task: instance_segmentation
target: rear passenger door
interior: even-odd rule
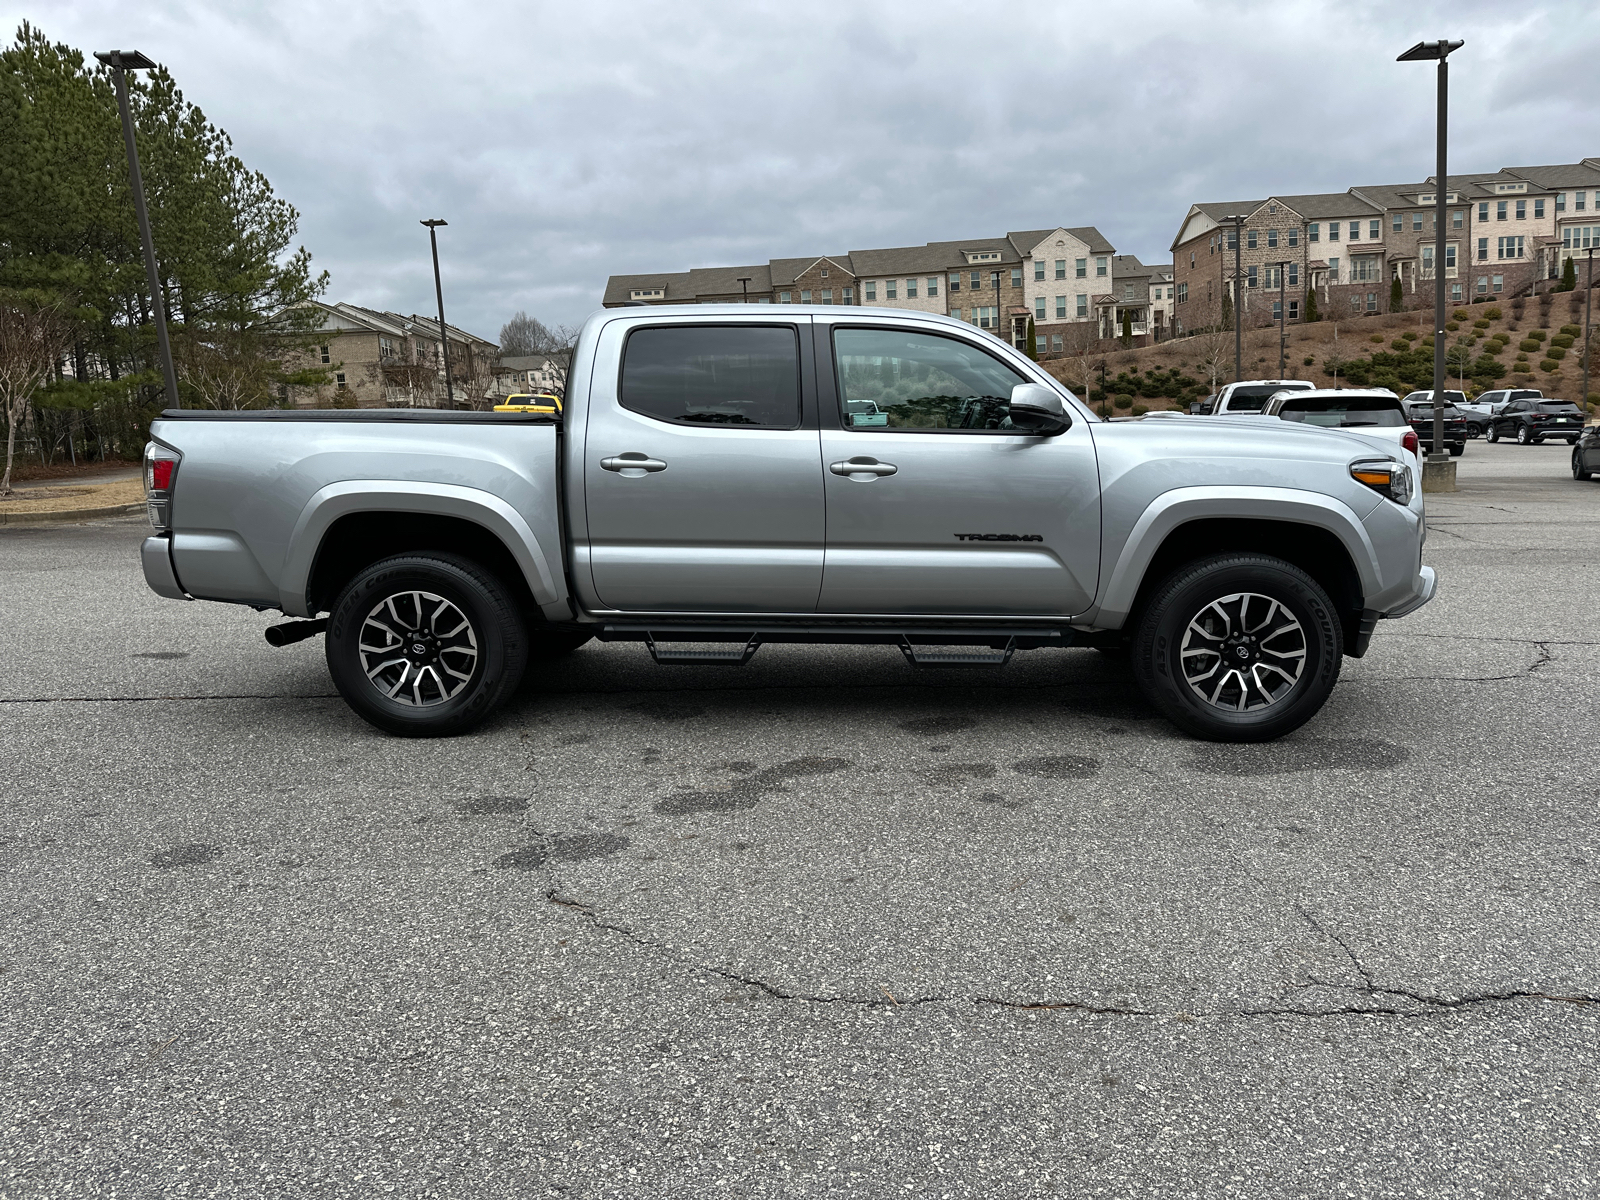
[[[582,466],[587,533],[585,546],[593,587],[602,608],[627,611],[813,613],[823,576],[824,504],[818,432],[805,418],[810,372],[810,321],[802,317],[788,320],[686,319],[612,323],[601,333],[588,406]]]

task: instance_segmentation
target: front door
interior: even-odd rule
[[[1092,439],[1084,419],[1054,438],[1022,434],[1011,429],[1007,406],[1013,387],[1029,380],[1000,357],[959,337],[885,326],[832,328],[818,323],[818,355],[832,353],[836,395],[820,396],[822,454],[828,518],[827,551],[819,609],[825,613],[1073,616],[1089,608],[1097,584],[1100,534],[1098,473]]]
[[[818,432],[802,427],[801,346],[810,342],[805,323],[766,323],[642,324],[627,330],[610,370],[597,369],[588,411],[583,470],[589,560],[595,592],[604,607],[631,611],[814,612],[822,575],[824,519]]]

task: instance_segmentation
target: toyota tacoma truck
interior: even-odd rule
[[[1324,705],[1345,655],[1362,656],[1380,619],[1403,616],[1432,599],[1436,576],[1422,561],[1424,509],[1408,454],[1360,436],[1254,416],[1105,422],[1036,363],[990,334],[948,317],[883,309],[728,306],[629,307],[595,313],[581,329],[562,413],[365,410],[167,411],[153,424],[145,471],[152,535],[141,546],[146,582],[163,597],[243,604],[300,619],[266,629],[273,645],[323,633],[328,671],[351,708],[381,730],[413,737],[461,733],[485,719],[532,673],[591,639],[641,642],[658,664],[742,665],[765,643],[890,644],[915,667],[1000,667],[1020,651],[1083,645],[1125,655],[1150,702],[1187,733],[1220,741],[1265,741],[1300,726]]]

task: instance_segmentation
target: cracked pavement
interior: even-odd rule
[[[1583,1196],[1600,1189],[1600,783],[1593,718],[1600,651],[1600,487],[1567,477],[1564,448],[1473,444],[1460,462],[1462,493],[1429,499],[1438,601],[1380,632],[1311,725],[1271,746],[1209,746],[1180,737],[1143,704],[1117,663],[1088,650],[1026,652],[1001,672],[912,672],[893,648],[766,647],[742,670],[654,667],[639,647],[589,645],[549,672],[479,735],[433,743],[384,738],[350,715],[326,680],[319,639],[274,651],[259,636],[269,615],[155,598],[137,572],[138,522],[0,531],[0,717],[11,802],[0,817],[0,1130],[0,1196],[981,1196]]]

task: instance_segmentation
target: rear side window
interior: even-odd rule
[[[1535,406],[1539,411],[1568,413],[1577,411],[1577,406],[1575,402],[1565,401],[1539,401]]]
[[[798,332],[791,326],[730,326],[660,326],[635,329],[625,343],[619,400],[624,408],[652,418],[673,423],[794,429],[800,425],[800,382]]]

